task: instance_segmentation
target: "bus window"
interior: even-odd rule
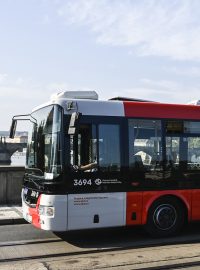
[[[188,135],[187,139],[188,143],[188,147],[187,160],[188,161],[187,168],[189,170],[200,170],[200,128],[200,122],[196,121],[197,122],[191,121],[184,121],[184,132]],[[198,132],[198,136],[197,134]]]
[[[71,160],[71,164],[74,168],[78,167],[77,168],[81,169],[81,166],[86,166],[84,165],[96,162],[97,156],[97,150],[96,141],[97,143],[96,136],[96,127],[93,125],[81,125],[79,129],[79,133],[75,135],[71,135],[70,138],[70,146]]]
[[[151,172],[156,171],[162,170],[162,157],[161,134],[161,121],[157,120],[133,119],[129,119],[129,165],[131,169],[142,169],[150,172],[147,176],[151,178]]]
[[[102,171],[120,171],[120,132],[119,125],[106,125],[100,124],[99,127],[99,165],[99,169]]]
[[[181,138],[173,136],[175,137],[166,136],[166,168],[178,168],[179,164],[179,155],[180,143],[180,139]]]
[[[183,177],[181,173],[185,171],[187,167],[187,160],[188,144],[187,139],[184,134],[184,124],[183,120],[166,120],[165,124],[166,140],[165,138],[166,144],[166,170],[173,171],[179,170],[180,176],[182,179]],[[168,175],[170,179],[171,178],[175,179],[177,178],[177,174],[172,174]]]
[[[170,168],[180,173],[179,176],[183,179],[191,179],[195,177],[199,177],[200,163],[200,137],[196,135],[200,132],[200,122],[186,121],[178,120],[174,121],[170,120],[166,122],[166,134],[167,132],[166,141],[166,169]],[[177,178],[177,173],[171,176],[175,179]],[[187,171],[193,171],[188,174]],[[170,133],[174,133],[174,135],[170,135]]]
[[[62,112],[61,108],[55,105],[56,106],[48,106],[34,112],[32,116],[38,124],[33,125],[30,131],[28,139],[27,154],[27,164],[29,168],[34,168],[41,172],[41,176],[45,176],[45,179],[50,180],[57,177],[61,174],[62,166],[61,153],[61,135],[60,137]]]
[[[200,170],[200,138],[198,137],[188,137],[188,169],[191,170]]]
[[[199,133],[200,135],[200,122],[195,121],[197,122],[189,121],[184,121],[184,132],[187,133],[195,133],[193,134]]]
[[[93,172],[98,170],[105,171],[120,171],[120,138],[119,125],[107,125],[100,124],[98,127],[98,140],[96,134],[96,126],[86,125],[81,125],[79,129],[79,133],[75,135],[71,135],[70,140],[71,164],[75,170],[84,171],[89,171]]]

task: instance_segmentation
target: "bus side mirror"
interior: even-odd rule
[[[11,124],[9,137],[13,139],[15,135],[16,128],[17,124],[17,120],[16,119],[12,119],[12,124]]]
[[[75,135],[77,131],[78,122],[80,118],[80,115],[82,114],[75,112],[74,111],[71,115],[70,123],[69,126],[68,131],[68,135]]]

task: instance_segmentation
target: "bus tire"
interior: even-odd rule
[[[147,221],[145,225],[145,229],[148,233],[154,237],[164,237],[173,235],[178,232],[180,231],[184,224],[186,216],[186,213],[184,205],[177,199],[173,197],[164,197],[155,201],[151,206],[148,212]]]

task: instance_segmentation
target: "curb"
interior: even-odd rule
[[[28,224],[28,222],[23,218],[12,218],[10,219],[0,219],[0,226],[3,225],[8,225],[23,224]]]

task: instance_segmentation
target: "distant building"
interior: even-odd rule
[[[29,136],[16,136],[12,139],[8,138],[7,136],[6,141],[6,142],[13,143],[27,143],[28,137]]]
[[[2,140],[8,143],[27,143],[28,137],[28,132],[26,131],[17,131],[15,137],[12,139],[9,138],[9,132],[7,131],[0,131],[0,137],[1,137],[4,139]]]

